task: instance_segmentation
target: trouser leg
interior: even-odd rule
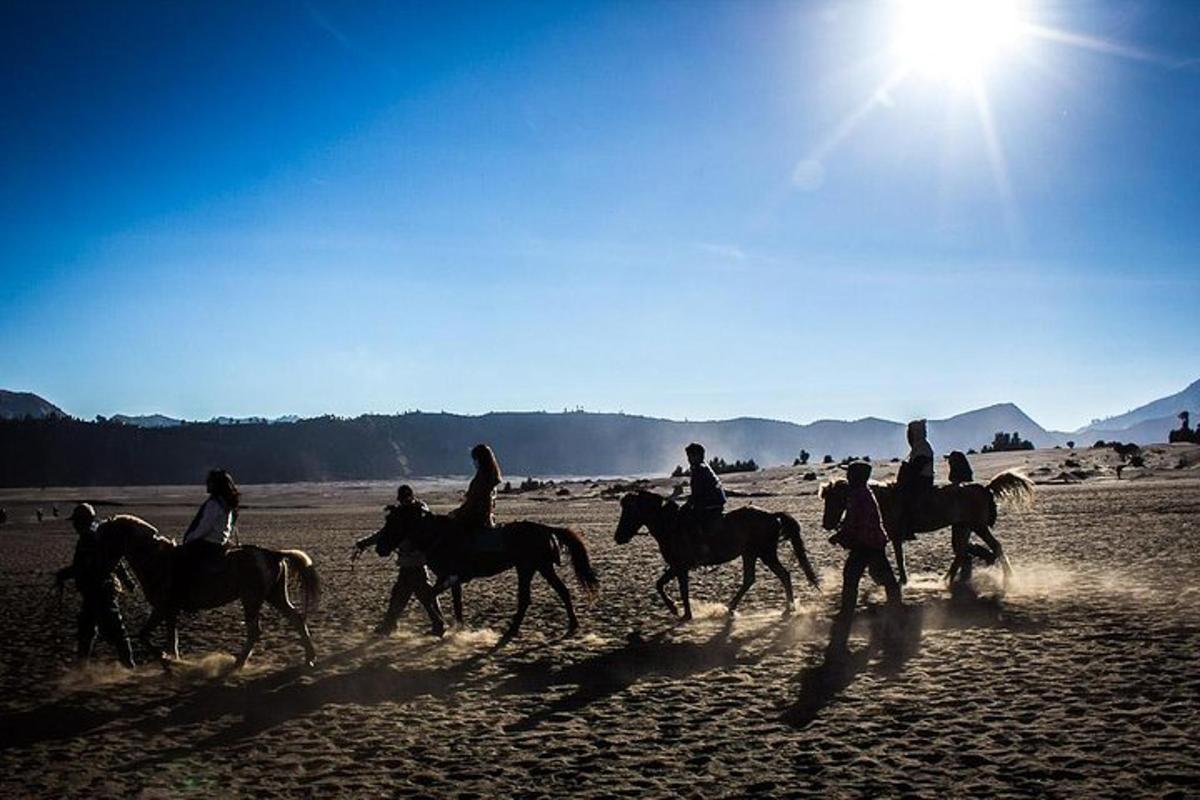
[[[843,581],[839,608],[831,629],[830,650],[845,650],[849,635],[857,602],[858,591],[862,575],[867,565],[867,553],[858,549],[852,549],[847,557],[843,570]]]
[[[84,597],[82,603],[82,607],[77,618],[77,659],[84,662],[90,658],[97,634],[97,623],[91,599]]]
[[[871,577],[876,583],[884,587],[889,606],[899,606],[902,602],[901,589],[885,553],[883,549],[876,551],[872,551],[867,562]]]

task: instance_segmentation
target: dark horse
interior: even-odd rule
[[[598,586],[598,580],[590,561],[586,544],[582,536],[573,530],[550,526],[531,521],[515,521],[499,527],[464,533],[458,521],[415,505],[395,507],[388,515],[379,536],[380,553],[389,552],[406,539],[422,555],[437,578],[432,591],[435,597],[451,585],[477,578],[494,576],[512,569],[516,569],[518,580],[518,602],[516,612],[501,640],[506,642],[516,636],[531,601],[531,584],[534,573],[541,574],[560,597],[568,617],[568,635],[575,632],[579,625],[569,590],[554,568],[561,563],[559,546],[567,548],[575,576],[585,592],[592,593]]]
[[[215,568],[203,568],[188,592],[186,610],[215,608],[240,600],[244,611],[246,638],[234,668],[244,666],[261,635],[259,617],[264,602],[273,605],[298,633],[305,649],[307,665],[314,666],[316,655],[305,618],[316,608],[320,595],[320,584],[312,560],[301,550],[272,550],[255,546],[242,546],[228,549]],[[171,611],[171,574],[175,544],[142,519],[129,515],[117,515],[105,524],[102,546],[113,561],[124,557],[134,572],[153,611],[138,635],[143,642],[164,620],[167,624],[170,650],[175,659],[179,658],[177,612]],[[293,606],[288,596],[288,576],[293,570],[299,575],[303,611]]]
[[[1032,502],[1034,487],[1030,480],[1013,469],[998,473],[988,484],[971,483],[941,486],[928,491],[914,510],[910,521],[915,532],[930,532],[949,526],[952,530],[953,562],[948,574],[951,584],[958,576],[964,583],[970,579],[972,556],[979,556],[989,563],[1000,562],[1007,578],[1011,568],[1000,544],[991,531],[997,519],[997,500],[1009,500],[1025,504]],[[821,485],[819,496],[824,502],[822,526],[827,530],[835,530],[846,508],[848,484],[844,478]],[[872,484],[871,488],[878,502],[885,527],[890,531],[896,531],[903,498],[895,484]],[[902,541],[893,540],[900,583],[907,582]],[[970,538],[974,532],[987,544],[987,549],[971,544]]]
[[[701,550],[691,534],[678,528],[680,508],[675,501],[646,490],[626,494],[620,501],[621,514],[615,535],[617,544],[626,544],[644,527],[656,541],[667,567],[656,583],[657,592],[673,615],[679,616],[678,609],[665,592],[665,586],[673,578],[677,579],[684,611],[683,619],[692,619],[689,595],[689,570],[695,567],[722,564],[741,556],[743,567],[743,582],[727,606],[731,614],[755,581],[756,563],[760,560],[777,576],[784,588],[786,599],[785,614],[793,610],[794,596],[791,576],[779,559],[777,551],[780,540],[786,539],[792,543],[798,561],[810,584],[819,588],[819,581],[807,557],[798,522],[790,514],[771,512],[751,507],[744,507],[725,514],[708,547]]]

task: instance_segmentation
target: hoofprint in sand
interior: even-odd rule
[[[596,600],[580,607],[582,631],[562,640],[563,611],[548,587],[537,585],[521,638],[495,649],[516,602],[512,574],[466,586],[467,628],[433,640],[419,607],[408,610],[396,635],[372,639],[396,568],[384,560],[348,560],[353,539],[376,529],[395,487],[380,483],[245,488],[242,541],[301,547],[314,557],[325,584],[324,604],[311,621],[320,659],[315,670],[300,668],[302,651],[284,622],[267,611],[262,642],[245,671],[228,672],[242,636],[235,606],[185,619],[181,638],[185,661],[168,674],[152,663],[132,673],[110,665],[111,649],[98,644],[98,663],[82,671],[71,666],[76,599],[68,589],[61,609],[47,592],[53,569],[68,561],[73,539],[64,522],[34,523],[32,508],[88,497],[122,502],[100,510],[140,514],[165,531],[182,530],[198,497],[193,489],[8,490],[0,493],[13,521],[0,530],[0,796],[375,795],[717,796],[759,794],[894,795],[1186,795],[1200,778],[1200,456],[1200,448],[1151,449],[1144,468],[1116,476],[1112,451],[1050,450],[974,457],[977,478],[1017,466],[1042,483],[1032,509],[1002,511],[996,530],[1016,570],[1005,590],[994,570],[976,571],[976,597],[952,601],[941,579],[950,559],[949,532],[924,535],[909,548],[908,626],[899,634],[884,627],[872,587],[856,621],[850,658],[827,665],[824,655],[843,553],[826,544],[810,470],[832,477],[832,467],[781,468],[727,478],[729,487],[762,507],[794,513],[826,590],[818,595],[797,579],[797,612],[784,619],[780,584],[762,575],[734,618],[724,612],[742,573],[736,563],[693,575],[696,619],[683,625],[670,618],[652,590],[662,562],[647,536],[621,548],[612,543],[618,504],[600,495],[612,480],[501,497],[498,515],[578,526],[588,540],[603,585]],[[132,627],[148,613],[140,596],[121,598]],[[451,506],[457,487],[441,485],[428,497],[439,510]],[[650,487],[668,493],[674,482],[664,479]]]

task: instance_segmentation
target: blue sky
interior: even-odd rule
[[[990,149],[977,95],[959,80],[915,73],[879,92],[898,65],[892,45],[904,7],[888,2],[534,4],[530,6],[373,3],[6,4],[0,29],[0,186],[0,387],[35,391],[77,415],[160,412],[188,416],[583,408],[697,419],[749,415],[790,419],[942,416],[992,402],[1015,401],[1046,427],[1071,428],[1177,390],[1198,377],[1196,299],[1200,285],[1200,3],[1076,2],[1024,3],[1024,21],[1069,36],[1029,37],[979,72],[994,137]]]

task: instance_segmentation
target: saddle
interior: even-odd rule
[[[468,531],[465,536],[465,549],[471,552],[486,555],[496,555],[504,552],[504,525],[485,528],[478,528]]]

